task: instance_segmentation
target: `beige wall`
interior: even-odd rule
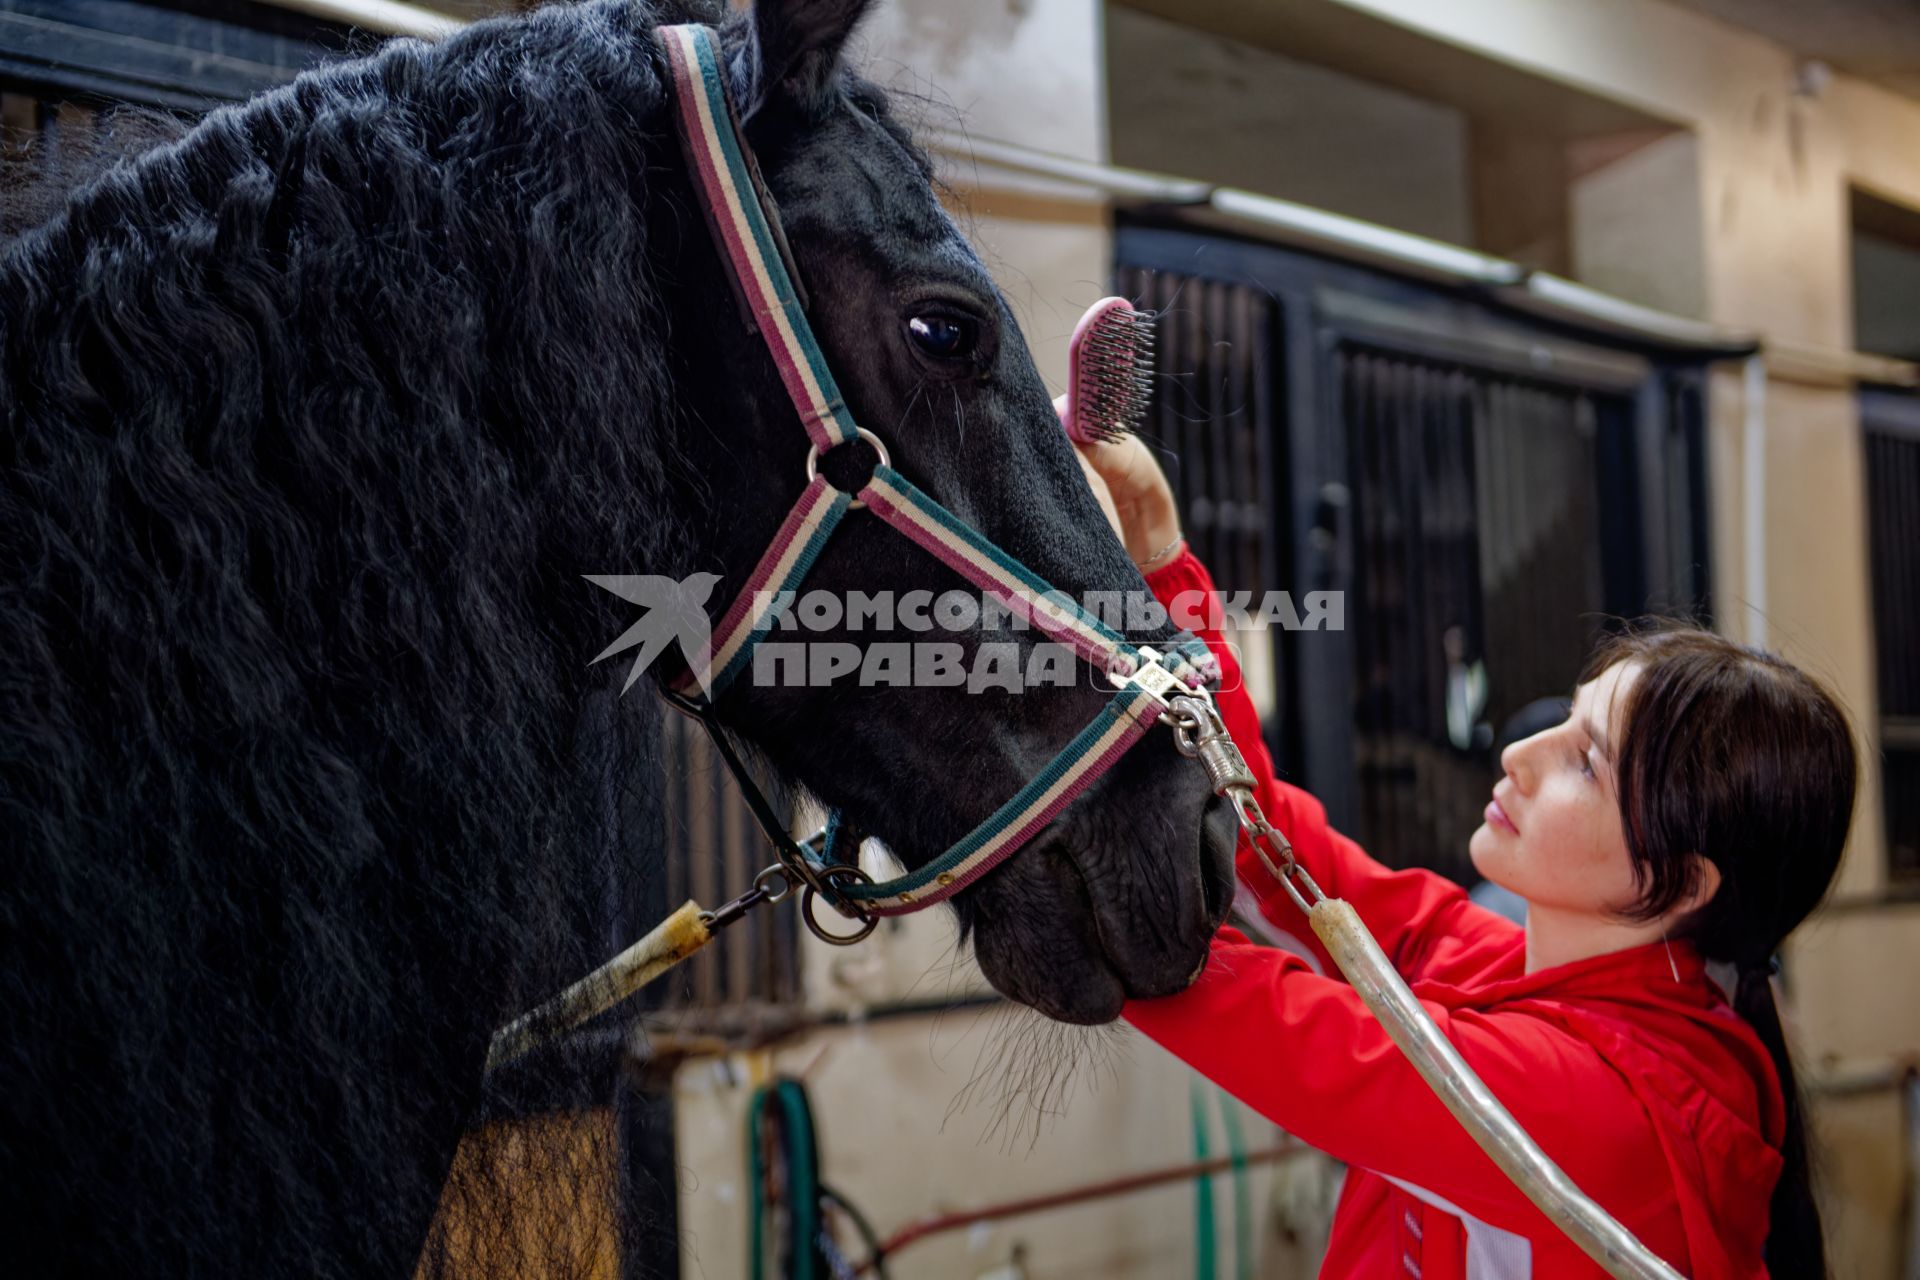
[[[677,1137],[681,1167],[682,1276],[734,1280],[744,1275],[744,1115],[751,1086],[773,1071],[804,1076],[818,1126],[823,1178],[861,1207],[883,1236],[922,1217],[1046,1193],[1191,1159],[1190,1073],[1173,1059],[1138,1041],[1042,1023],[1026,1011],[964,1009],[937,1019],[900,1019],[821,1032],[774,1055],[750,1055],[683,1068],[675,1085]],[[1050,1280],[1166,1277],[1190,1270],[1193,1247],[1193,1186],[1180,1182],[1110,1200],[963,1229],[914,1246],[893,1262],[896,1276],[973,1278],[1007,1263],[1019,1246],[1032,1275]],[[1042,1084],[1052,1085],[1054,1064],[1072,1072],[1059,1096],[1005,1094],[1008,1084],[1023,1080],[1019,1064],[1040,1059]],[[1251,1150],[1269,1150],[1282,1140],[1276,1128],[1232,1102]],[[1224,1257],[1231,1255],[1230,1185],[1220,1177],[1218,1226]],[[1252,1173],[1253,1202],[1262,1221],[1273,1173],[1264,1169]],[[1214,1118],[1211,1142],[1216,1154],[1224,1151],[1223,1131]],[[1206,1105],[1217,1114],[1219,1092],[1205,1085]],[[1021,1028],[1042,1032],[1022,1042]]]
[[[1786,49],[1655,0],[1616,0],[1579,4],[1526,0],[1458,0],[1442,7],[1411,0],[1338,0],[1346,5],[1686,125],[1693,140],[1656,143],[1617,164],[1659,169],[1653,178],[1630,183],[1611,167],[1591,181],[1590,195],[1622,203],[1606,185],[1665,191],[1665,205],[1635,234],[1588,246],[1581,266],[1592,282],[1630,297],[1785,340],[1845,349],[1852,344],[1847,187],[1851,183],[1920,208],[1920,104],[1841,75],[1817,98],[1795,92],[1796,58]],[[1770,640],[1833,680],[1865,723],[1874,714],[1857,422],[1849,389],[1774,378],[1767,402],[1767,627]],[[1736,383],[1717,385],[1715,502],[1721,513],[1738,512],[1742,405]],[[1642,248],[1661,258],[1696,247],[1705,262],[1697,309],[1683,305],[1691,293],[1633,263]],[[1737,596],[1745,553],[1738,520],[1720,519],[1716,570],[1722,591]],[[1855,861],[1880,863],[1877,817],[1859,824]],[[1848,894],[1876,893],[1882,881],[1875,870],[1849,868]]]
[[[1675,131],[1570,182],[1568,217],[1572,251],[1571,272],[1583,283],[1615,295],[1681,315],[1699,317],[1709,314],[1706,237],[1698,140],[1691,132]]]
[[[1108,13],[1106,57],[1110,81],[1113,159],[1117,164],[1245,188],[1453,243],[1471,243],[1467,120],[1460,110],[1154,15],[1116,6]]]
[[[1700,315],[1776,338],[1844,348],[1852,344],[1848,184],[1920,207],[1920,104],[1842,76],[1817,98],[1795,92],[1795,59],[1788,51],[1652,0],[1621,0],[1575,5],[1523,0],[1458,0],[1442,7],[1403,0],[1351,0],[1504,58],[1628,100],[1688,125],[1693,148],[1698,187],[1668,191],[1666,202],[1698,201],[1697,221],[1671,207],[1645,232],[1655,258],[1697,244],[1704,255]],[[1765,634],[1768,642],[1832,682],[1852,709],[1864,734],[1866,768],[1854,833],[1836,897],[1870,905],[1885,888],[1859,430],[1851,388],[1776,378],[1766,390]],[[1920,1003],[1911,984],[1920,967],[1920,913],[1909,907],[1864,905],[1830,913],[1804,930],[1792,949],[1791,1004],[1803,1062],[1817,1075],[1829,1064],[1920,1051]],[[1890,1278],[1898,1266],[1902,1161],[1894,1100],[1884,1096],[1816,1107],[1826,1141],[1837,1275]],[[1742,536],[1743,399],[1733,378],[1717,382],[1713,432],[1716,569],[1725,617],[1744,630],[1737,608],[1746,548]],[[1594,267],[1594,282],[1653,304],[1693,311],[1657,277],[1636,276],[1630,239]],[[1665,163],[1657,149],[1643,162]]]

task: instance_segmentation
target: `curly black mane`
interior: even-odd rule
[[[649,171],[675,163],[645,4],[606,2],[480,25],[435,46],[404,40],[204,120],[183,137],[99,173],[53,219],[0,247],[0,817],[8,842],[0,924],[7,1044],[0,1051],[0,1146],[14,1206],[3,1252],[31,1274],[398,1275],[424,1262],[465,1265],[495,1237],[487,1274],[550,1270],[536,1242],[571,1257],[581,1249],[526,1225],[524,1187],[554,1174],[523,1148],[513,1168],[463,1153],[468,1194],[439,1209],[458,1134],[483,1113],[480,1059],[491,1027],[601,960],[653,846],[658,737],[649,698],[616,705],[584,659],[615,630],[578,575],[656,565],[687,537],[664,498],[675,474],[666,309],[652,238],[685,211],[650,195]],[[602,1159],[591,1137],[561,1125],[548,1156],[559,1164]]]

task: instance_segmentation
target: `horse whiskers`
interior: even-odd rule
[[[938,980],[943,984],[943,994],[949,1001],[964,999],[967,993],[959,989],[961,976],[968,957],[957,932],[942,953],[928,964],[919,976],[909,987],[906,994],[910,996],[919,990],[922,984],[934,978],[938,969]]]
[[[906,404],[900,416],[894,424],[896,430],[905,423],[907,419],[912,413],[915,406],[928,387],[927,381],[923,379],[917,383]]]
[[[958,954],[950,964],[946,1005],[933,1015],[929,1022],[927,1034],[928,1055],[936,1067],[944,1073],[948,1054],[955,1050],[978,1028],[993,1021],[991,1015],[1001,1012],[996,1005],[982,1006],[969,1000],[973,993],[973,983],[962,989],[955,980],[965,957]],[[964,1011],[972,1014],[955,1035],[947,1036],[951,1015]],[[953,1114],[951,1104],[947,1116]]]
[[[990,1033],[977,1058],[970,1078],[950,1102],[942,1123],[967,1110],[984,1107],[987,1117],[978,1141],[995,1143],[1003,1153],[1033,1150],[1043,1133],[1065,1113],[1083,1079],[1089,1092],[1097,1091],[1103,1079],[1113,1079],[1128,1037],[1117,1024],[1087,1026],[1057,1022],[1025,1006],[1009,1005],[989,1013]]]

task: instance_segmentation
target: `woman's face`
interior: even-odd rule
[[[1524,897],[1533,907],[1585,914],[1612,915],[1640,897],[1623,831],[1611,758],[1615,746],[1616,710],[1641,670],[1636,663],[1615,664],[1578,690],[1567,722],[1509,746],[1500,758],[1505,775],[1496,785],[1482,825],[1472,835],[1468,851],[1482,876]]]

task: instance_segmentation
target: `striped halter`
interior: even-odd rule
[[[671,71],[679,132],[709,223],[751,328],[760,332],[812,445],[807,458],[807,484],[743,587],[714,627],[706,652],[686,655],[690,668],[668,683],[667,701],[703,721],[738,778],[764,830],[780,852],[785,890],[757,892],[756,901],[776,899],[802,884],[808,891],[806,923],[828,941],[854,941],[870,930],[876,917],[903,914],[939,903],[990,872],[1048,824],[1152,726],[1180,694],[1206,697],[1205,686],[1218,679],[1218,664],[1201,641],[1190,638],[1165,651],[1137,646],[1000,550],[892,468],[879,438],[855,424],[806,319],[782,233],[725,91],[712,30],[695,24],[658,29]],[[719,731],[712,704],[737,679],[843,518],[864,508],[933,554],[1007,609],[1108,675],[1116,690],[1104,710],[1029,782],[950,849],[913,872],[878,884],[849,862],[834,861],[838,814],[830,816],[824,848],[800,847],[787,836]],[[880,459],[858,492],[839,491],[817,472],[818,457],[861,438]],[[814,893],[866,926],[853,936],[829,935],[811,917]],[[706,698],[695,700],[700,674],[706,675]]]

